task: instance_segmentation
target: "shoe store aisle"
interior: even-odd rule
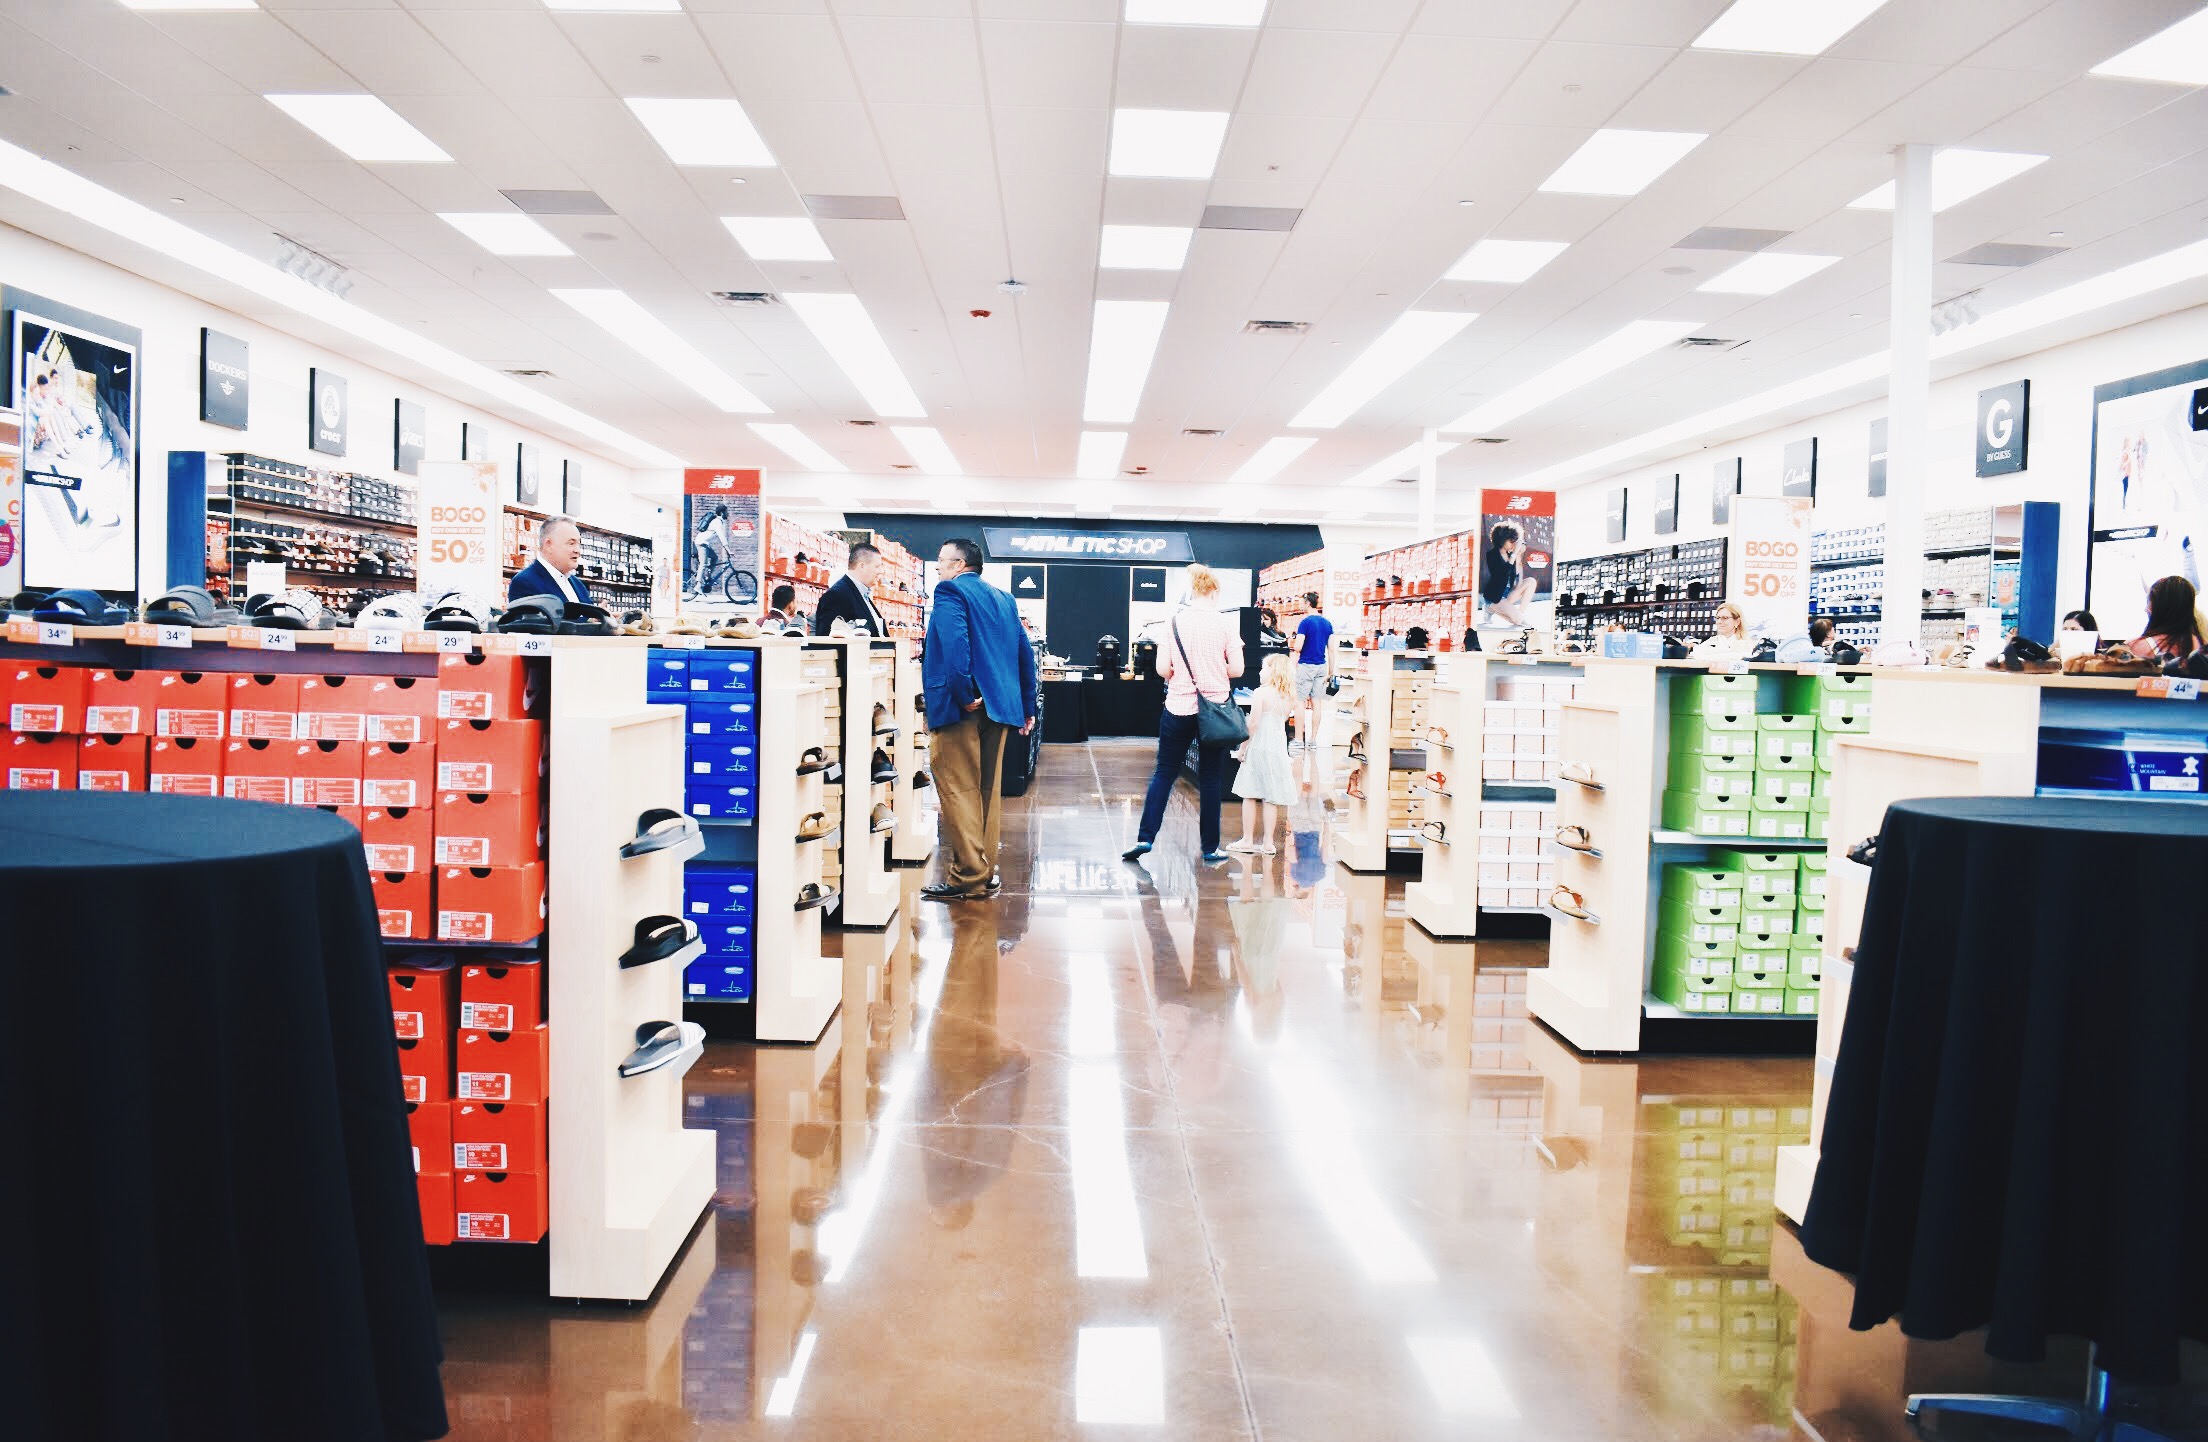
[[[1483,1436],[1559,1439],[1907,1438],[1901,1395],[1930,1387],[2067,1390],[2080,1358],[1999,1374],[1972,1338],[1941,1346],[1846,1330],[1847,1290],[1771,1225],[1771,1148],[1807,1123],[1808,1061],[1604,1062],[1580,1058],[1523,1015],[1525,974],[1544,961],[1541,941],[1436,944],[1401,917],[1401,880],[1335,867],[1322,803],[1291,807],[1273,853],[1198,864],[1192,788],[1179,787],[1155,852],[1124,863],[1152,758],[1147,742],[1051,747],[1028,795],[1009,804],[995,899],[931,904],[911,871],[895,929],[844,935],[845,1007],[826,1040],[810,1049],[714,1044],[688,1080],[690,1124],[718,1129],[722,1175],[715,1207],[652,1305],[628,1311],[447,1299],[447,1383],[457,1439],[1237,1437],[1274,1441]]]

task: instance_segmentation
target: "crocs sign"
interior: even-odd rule
[[[421,467],[417,517],[417,586],[426,597],[456,588],[492,602],[504,597],[501,548],[503,544],[499,466],[486,461],[424,462]]]
[[[1173,532],[1085,531],[988,527],[983,532],[984,547],[992,560],[1191,562],[1195,559],[1186,533]]]

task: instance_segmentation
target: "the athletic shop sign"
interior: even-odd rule
[[[1167,563],[1189,563],[1195,560],[1187,533],[1171,532],[1067,530],[990,527],[983,531],[984,547],[990,559],[1000,561],[1029,560]]]

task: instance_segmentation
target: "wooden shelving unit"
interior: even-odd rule
[[[924,866],[935,850],[935,832],[930,817],[932,806],[923,807],[923,797],[932,802],[932,788],[917,786],[917,778],[928,771],[929,748],[921,665],[917,644],[901,643],[896,654],[895,709],[900,730],[891,752],[899,775],[890,800],[897,826],[890,839],[890,860],[901,867]]]
[[[1363,766],[1362,797],[1344,796],[1345,820],[1337,837],[1336,856],[1353,872],[1385,871],[1390,852],[1417,852],[1418,830],[1425,817],[1424,798],[1412,794],[1413,779],[1429,769],[1423,744],[1428,696],[1433,683],[1432,658],[1422,653],[1369,651],[1358,653],[1342,691],[1330,700],[1335,713],[1324,730],[1333,738],[1329,754],[1344,774]],[[1350,743],[1361,737],[1368,758],[1361,762],[1349,758]]]
[[[841,820],[842,902],[839,918],[845,928],[878,928],[894,924],[897,915],[898,883],[888,864],[888,835],[872,831],[872,816],[876,805],[896,805],[888,787],[873,785],[867,776],[874,752],[885,751],[896,766],[896,747],[908,725],[897,708],[897,641],[858,638],[830,643],[842,650],[840,744],[845,767]],[[909,784],[901,765],[895,787]]]

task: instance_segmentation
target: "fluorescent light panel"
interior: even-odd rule
[[[1544,192],[1624,197],[1638,194],[1707,138],[1703,133],[1611,129],[1599,129],[1538,188]]]
[[[1148,1276],[1144,1238],[1128,1153],[1120,1071],[1115,1060],[1074,1062],[1070,1068],[1067,1123],[1069,1138],[1069,1176],[1075,1209],[1077,1275],[1084,1278],[1142,1279]]]
[[[1475,1338],[1459,1336],[1406,1337],[1406,1343],[1441,1411],[1446,1415],[1514,1419],[1521,1415],[1502,1377],[1485,1347]]]
[[[1394,480],[1420,465],[1423,459],[1423,442],[1418,442],[1391,455],[1351,477],[1341,484],[1346,488],[1363,488]],[[1431,454],[1437,458],[1458,447],[1461,442],[1436,440],[1433,444]]]
[[[1087,423],[1123,423],[1133,421],[1170,308],[1169,301],[1098,301],[1094,307],[1083,417]]]
[[[1418,311],[1405,312],[1287,424],[1294,428],[1331,428],[1338,425],[1477,319],[1475,313]]]
[[[377,96],[361,94],[270,94],[266,99],[348,156],[364,163],[452,163],[452,158]]]
[[[1288,1126],[1284,1135],[1293,1161],[1312,1202],[1366,1278],[1380,1284],[1429,1285],[1438,1280],[1435,1271],[1380,1195],[1357,1143],[1365,1123],[1353,1120],[1327,1079],[1326,1069],[1289,1054],[1269,1061],[1269,1075]]]
[[[1276,476],[1315,443],[1314,437],[1275,437],[1267,441],[1227,479],[1230,484],[1259,484]]]
[[[809,470],[824,472],[844,472],[848,467],[792,424],[751,422],[749,427],[763,439]]]
[[[2043,163],[2049,157],[2034,154],[1985,151],[1962,148],[1952,148],[1935,151],[1931,167],[1931,202],[1935,213],[1972,198]],[[1895,204],[1895,183],[1890,180],[1849,204],[1848,209],[1892,211]]]
[[[251,10],[259,8],[256,0],[121,0],[124,8],[137,11],[152,12],[231,11]]]
[[[1099,266],[1104,269],[1176,271],[1182,269],[1194,233],[1193,228],[1107,224],[1102,227]]]
[[[775,1382],[763,1410],[764,1416],[787,1417],[793,1414],[809,1363],[817,1342],[817,1334],[809,1329],[802,1333],[794,1350],[788,1372]]]
[[[776,161],[739,102],[733,99],[630,99],[624,102],[675,164],[740,168],[772,167]]]
[[[1068,1023],[1068,1053],[1079,1058],[1111,1057],[1117,1053],[1116,1024],[1118,1014],[1111,995],[1107,963],[1100,954],[1076,954],[1067,963],[1069,990]]]
[[[750,258],[756,261],[831,261],[835,258],[810,218],[758,217],[723,217],[723,224]]]
[[[1128,436],[1123,432],[1083,431],[1079,438],[1076,466],[1076,474],[1079,479],[1098,480],[1112,479],[1118,475]]]
[[[874,322],[856,295],[841,293],[785,293],[784,298],[880,417],[924,417],[927,412],[896,363]]]
[[[1214,171],[1230,117],[1229,113],[1143,109],[1114,110],[1109,157],[1109,173],[1115,176],[1161,178],[1209,178]]]
[[[2208,9],[2201,10],[2092,68],[2093,75],[2189,86],[2208,85]]]
[[[1530,380],[1481,405],[1441,429],[1445,431],[1488,434],[1509,421],[1574,390],[1579,389],[1687,335],[1699,327],[1700,321],[1638,321],[1630,324]]]
[[[923,472],[932,476],[956,476],[965,474],[938,429],[927,426],[892,426],[891,431]]]
[[[1836,263],[1841,258],[1836,256],[1773,252],[1765,251],[1752,256],[1698,287],[1699,291],[1719,294],[1770,295],[1809,277]]]
[[[698,350],[624,292],[614,289],[584,288],[553,288],[550,293],[593,321],[665,372],[728,413],[768,413],[770,408]]]
[[[1074,1394],[1076,1421],[1086,1424],[1160,1425],[1164,1418],[1162,1339],[1157,1327],[1082,1327],[1078,1331]]]
[[[1747,0],[1738,0],[1692,43],[1694,48],[1810,56],[1820,54],[1883,6],[1884,0]]]
[[[1517,283],[1526,280],[1568,248],[1568,242],[1524,241],[1488,238],[1478,241],[1443,277],[1453,281],[1496,283]]]
[[[1128,23],[1161,25],[1254,27],[1262,23],[1268,0],[1126,0],[1124,18]]]
[[[531,216],[509,211],[481,213],[439,213],[440,218],[494,255],[543,257],[572,255],[573,251]]]

